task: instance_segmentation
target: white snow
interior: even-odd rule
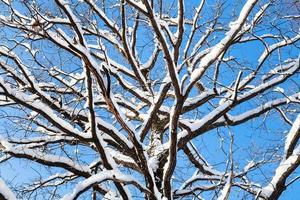
[[[118,172],[114,170],[105,170],[100,172],[99,173],[92,176],[77,184],[72,193],[68,194],[67,194],[61,199],[64,200],[72,200],[82,191],[90,187],[96,183],[100,183],[107,180],[116,179],[122,182],[135,182],[141,186],[142,188],[143,186],[134,179],[128,176]],[[106,195],[111,195],[112,193],[108,194]]]
[[[128,2],[129,2],[137,7],[142,10],[144,11],[142,12],[147,12],[146,6],[143,4],[142,0],[128,0]]]
[[[0,194],[8,200],[16,200],[16,196],[15,195],[12,191],[6,184],[3,180],[3,179],[0,178]]]
[[[115,192],[111,191],[108,191],[104,196],[104,198],[102,199],[107,200],[122,200],[122,198],[118,198]]]
[[[270,108],[274,106],[279,105],[283,103],[285,103],[291,99],[295,98],[298,94],[294,94],[294,95],[286,97],[287,98],[276,99],[272,101],[270,101],[266,103],[255,108],[249,110],[241,114],[240,114],[233,116],[228,114],[228,116],[230,120],[235,122],[240,121],[261,112],[262,110]]]
[[[34,158],[45,161],[45,162],[56,163],[61,163],[65,165],[69,166],[79,171],[90,173],[90,168],[87,166],[79,164],[68,158],[51,154],[46,154],[37,150],[26,148],[27,146],[30,147],[30,145],[22,145],[15,147],[13,146],[8,142],[4,139],[2,138],[0,141],[4,148],[4,152],[6,152],[19,155],[26,155],[31,157]]]
[[[230,23],[231,25],[230,29],[226,34],[226,35],[219,43],[215,45],[207,55],[202,58],[199,66],[196,70],[195,69],[191,75],[190,83],[194,82],[205,72],[207,67],[217,58],[226,47],[229,42],[233,40],[236,35],[240,30],[244,23],[249,13],[252,9],[257,0],[248,0],[245,4],[241,11],[239,16],[238,19]]]
[[[294,151],[294,153],[286,160],[280,163],[280,164],[276,170],[275,174],[272,179],[270,183],[265,187],[262,190],[261,194],[266,197],[269,197],[274,191],[275,190],[278,183],[285,175],[290,169],[292,167],[296,164],[299,159],[300,155],[300,146],[298,146]]]
[[[231,178],[232,174],[230,173],[228,176],[227,181],[224,187],[221,192],[221,194],[218,198],[218,200],[226,200],[228,199],[231,187]]]
[[[158,168],[159,167],[158,164],[159,162],[157,156],[155,156],[151,157],[148,161],[148,164],[153,171],[155,172]]]
[[[299,114],[296,119],[292,126],[292,127],[289,132],[286,138],[285,147],[285,156],[288,152],[287,151],[289,150],[292,143],[293,142],[299,137],[300,133],[300,114]]]
[[[227,101],[225,102],[221,105],[208,114],[200,120],[196,121],[198,122],[192,123],[194,124],[190,127],[191,129],[191,131],[195,131],[200,128],[206,124],[217,115],[224,110],[228,108],[232,103],[232,101]]]
[[[34,108],[39,110],[49,117],[50,118],[55,122],[60,125],[67,130],[72,133],[82,137],[85,138],[91,138],[91,135],[89,135],[85,133],[83,133],[74,127],[69,123],[63,119],[61,118],[47,105],[38,100],[34,99],[38,96],[34,95],[29,95],[17,90],[10,87],[1,76],[0,78],[0,84],[6,89],[8,93],[12,95],[18,99],[28,104]]]
[[[244,172],[246,172],[250,169],[255,165],[255,162],[252,160],[248,162],[248,163],[244,168]]]
[[[135,162],[131,157],[124,155],[117,151],[111,148],[108,148],[107,146],[107,150],[106,153],[107,151],[110,155],[112,157],[117,158],[115,159],[119,160],[129,163],[135,164]]]
[[[273,44],[272,45],[267,47],[264,52],[263,52],[258,60],[258,62],[259,64],[263,62],[268,55],[269,57],[270,52],[274,51],[274,50],[286,45],[293,43],[298,40],[300,39],[300,34],[296,35],[295,37],[291,38],[285,38],[281,41],[277,43]]]
[[[4,1],[4,3],[9,5],[11,1],[12,0],[2,0],[3,3]]]
[[[273,91],[281,93],[284,93],[284,89],[278,86],[279,87],[275,87],[273,90]]]
[[[276,188],[278,183],[289,174],[295,165],[297,165],[299,161],[300,157],[300,145],[299,145],[293,150],[294,149],[289,149],[292,141],[294,141],[299,134],[300,126],[300,116],[299,114],[293,125],[287,137],[285,145],[285,156],[277,168],[273,177],[271,181],[268,185],[263,188],[261,194],[266,197],[270,197]],[[291,155],[287,157],[287,150],[291,150],[292,154]]]

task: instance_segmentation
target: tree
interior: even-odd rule
[[[278,199],[286,188],[299,179],[295,174],[300,163],[299,66],[299,2],[278,0],[216,1],[186,1],[138,0],[102,1],[92,0],[18,1],[2,0],[0,15],[1,34],[0,61],[1,139],[0,143],[1,169],[18,165],[17,159],[36,170],[29,177],[11,181],[6,178],[9,174],[1,174],[0,185],[0,199],[26,198],[31,199],[74,199],[78,198],[109,199],[232,199]]]

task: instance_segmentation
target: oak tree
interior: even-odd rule
[[[0,6],[0,129],[1,133],[0,144],[0,199],[130,199],[270,199],[278,199],[288,187],[299,179],[296,173],[300,163],[300,121],[299,108],[300,98],[299,73],[300,1],[284,0],[211,1],[173,0],[50,0],[2,0]],[[29,169],[19,168],[25,164]],[[24,176],[30,170],[30,176]],[[15,178],[9,179],[16,172]]]

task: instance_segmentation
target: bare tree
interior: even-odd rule
[[[300,163],[299,131],[300,127],[299,52],[299,1],[277,0],[217,1],[202,1],[122,0],[117,1],[103,0],[58,0],[52,1],[2,0],[0,15],[0,100],[1,112],[0,169],[8,168],[7,163],[14,167],[18,159],[30,166],[40,166],[39,170],[31,174],[30,183],[25,177],[7,181],[6,174],[0,173],[0,199],[90,199],[216,199],[225,200],[235,197],[242,199],[278,199],[286,188],[300,178],[294,173]]]

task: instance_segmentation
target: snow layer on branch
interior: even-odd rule
[[[29,95],[19,91],[10,87],[10,85],[6,84],[4,79],[0,76],[0,85],[5,88],[6,91],[7,89],[7,93],[13,96],[19,100],[29,105],[35,109],[39,110],[44,113],[48,116],[56,123],[62,126],[67,130],[72,133],[84,138],[89,138],[92,136],[90,135],[84,134],[63,119],[58,116],[53,111],[50,107],[40,101],[34,99],[38,96],[34,95]]]
[[[133,144],[120,132],[113,126],[105,121],[98,117],[97,116],[96,121],[99,125],[100,124],[113,132],[114,132],[114,134],[118,135],[118,137],[122,139],[122,141],[126,143],[129,148],[132,148],[133,146]],[[105,136],[106,135],[102,136],[105,137]]]
[[[229,174],[228,179],[227,177],[227,181],[222,191],[221,190],[221,194],[218,198],[218,200],[226,200],[228,199],[231,187],[231,178],[232,174]]]
[[[14,194],[11,190],[1,178],[0,179],[0,195],[1,195],[8,200],[16,200],[16,196]]]
[[[298,146],[294,151],[292,155],[286,160],[280,163],[280,164],[276,170],[274,177],[273,177],[271,182],[265,187],[262,190],[261,194],[265,197],[270,197],[275,190],[278,184],[286,175],[291,168],[297,164],[298,161],[299,163],[300,153],[300,146]]]
[[[159,162],[157,156],[155,156],[151,157],[148,161],[148,164],[153,171],[155,172],[158,168],[159,167],[158,164]]]
[[[12,0],[2,0],[3,3],[4,1],[4,3],[9,5],[11,1]]]
[[[246,166],[245,166],[243,170],[244,170],[244,172],[250,171],[249,170],[253,167],[254,167],[256,163],[252,160],[251,161],[250,160]]]
[[[186,100],[184,104],[184,106],[189,106],[197,103],[211,95],[215,94],[215,91],[213,89],[209,89],[209,90],[203,92],[199,95],[195,97],[191,97]],[[223,91],[219,90],[218,93],[222,92]]]
[[[49,142],[63,140],[74,140],[74,137],[63,136],[59,135],[56,135],[52,136],[48,136],[34,137],[29,139],[25,138],[27,139],[21,138],[23,139],[15,138],[10,139],[10,141],[13,141],[15,143],[38,143],[46,141]],[[35,130],[41,130],[39,129],[45,130],[44,128],[40,127],[39,127]]]
[[[143,4],[142,0],[128,0],[128,2],[130,2],[132,4],[145,12],[147,12],[146,6]]]
[[[284,89],[280,87],[276,87],[276,89],[275,87],[273,91],[281,93],[284,93]]]
[[[289,148],[290,150],[291,145],[295,140],[297,137],[298,136],[299,138],[300,132],[299,134],[300,130],[300,113],[297,117],[297,118],[293,124],[293,125],[288,134],[286,139],[285,146],[285,155],[287,155]]]
[[[195,131],[200,128],[205,124],[212,119],[217,115],[227,108],[229,106],[233,103],[229,101],[226,102],[220,106],[215,109],[203,118],[204,119],[199,120],[196,122],[191,126],[190,125],[191,131]]]
[[[228,117],[231,121],[236,122],[241,121],[261,112],[264,110],[269,109],[278,105],[283,104],[281,103],[286,103],[291,99],[296,99],[297,97],[300,93],[296,93],[296,94],[289,96],[285,98],[277,99],[268,102],[253,109],[247,111],[241,114],[240,114],[233,116],[229,114],[228,113]]]
[[[80,192],[91,187],[96,183],[100,183],[107,180],[111,179],[115,179],[119,180],[123,182],[136,182],[136,181],[132,179],[132,178],[120,173],[113,170],[107,170],[103,171],[90,177],[79,183],[78,183],[71,194],[67,194],[61,199],[64,200],[72,200],[80,194]]]
[[[264,60],[270,53],[271,52],[278,48],[292,43],[299,40],[300,38],[300,34],[296,35],[295,37],[291,38],[286,38],[283,40],[270,46],[266,49],[265,50],[260,57],[258,61],[260,63],[262,63]]]
[[[299,145],[294,149],[293,144],[299,135],[300,127],[300,114],[299,114],[294,123],[287,136],[286,142],[285,145],[285,156],[282,160],[280,164],[277,168],[273,177],[271,181],[267,186],[263,188],[261,194],[265,197],[269,197],[274,193],[277,188],[278,184],[282,183],[293,170],[299,163],[300,157],[300,145]],[[292,153],[293,154],[289,155],[288,154],[288,153]]]
[[[123,200],[120,198],[118,198],[116,194],[114,193],[116,192],[110,191],[105,194],[103,199],[112,200]]]
[[[46,154],[37,150],[28,149],[26,145],[22,146],[19,146],[15,147],[4,139],[2,138],[0,138],[0,144],[4,147],[4,151],[10,154],[23,155],[29,156],[32,158],[34,158],[45,161],[45,162],[54,163],[61,163],[73,168],[74,169],[85,172],[90,173],[90,168],[87,166],[85,166],[75,162],[72,160],[68,158],[55,155],[51,154]],[[30,146],[31,145],[27,146],[30,147]]]
[[[230,23],[230,29],[226,34],[226,35],[218,44],[214,46],[210,52],[201,60],[200,67],[197,69],[192,73],[190,82],[195,82],[201,75],[205,70],[211,63],[211,62],[215,60],[227,46],[229,42],[233,40],[237,33],[238,33],[245,22],[248,15],[257,1],[258,0],[248,0],[245,4],[241,11],[239,16],[238,19]]]

